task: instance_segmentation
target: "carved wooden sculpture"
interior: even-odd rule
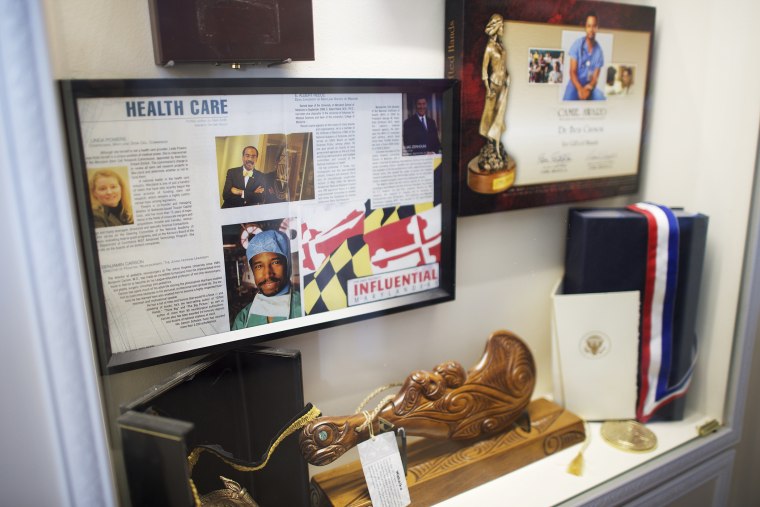
[[[493,435],[510,427],[525,411],[534,389],[536,372],[533,357],[526,345],[511,332],[498,331],[490,335],[480,362],[468,372],[457,362],[449,361],[436,366],[432,372],[417,371],[408,376],[401,389],[390,402],[383,407],[371,422],[374,433],[380,433],[380,418],[398,427],[403,427],[408,435],[442,439],[467,440]],[[300,437],[302,455],[310,464],[323,465],[330,463],[370,436],[370,429],[365,414],[356,414],[351,416],[319,417],[303,428]]]

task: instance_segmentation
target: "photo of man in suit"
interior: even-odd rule
[[[415,113],[403,122],[403,140],[404,150],[407,155],[417,155],[435,153],[440,153],[441,147],[436,124],[432,117],[427,116],[428,102],[425,97],[418,97],[415,102]]]
[[[222,194],[223,200],[222,208],[229,208],[261,204],[272,202],[278,202],[273,186],[268,176],[256,169],[256,164],[259,154],[257,149],[252,146],[246,146],[242,153],[242,166],[228,169]]]

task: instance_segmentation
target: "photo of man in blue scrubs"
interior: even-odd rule
[[[569,57],[569,78],[563,99],[567,101],[578,100],[606,100],[605,94],[596,87],[601,70],[604,65],[604,57],[602,49],[596,39],[598,27],[598,17],[594,12],[586,16],[585,29],[586,35],[580,38],[573,43],[568,53]]]

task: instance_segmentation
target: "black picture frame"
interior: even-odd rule
[[[451,300],[455,298],[455,252],[456,182],[453,168],[457,155],[457,138],[459,115],[458,82],[453,80],[319,79],[164,79],[160,80],[77,80],[60,82],[70,155],[73,183],[76,199],[97,350],[103,371],[110,373],[207,352],[232,349],[237,346],[264,341]],[[229,328],[220,330],[220,320],[211,328],[206,328],[196,336],[162,341],[126,347],[114,347],[113,335],[114,325],[129,324],[134,312],[120,311],[115,319],[109,320],[109,311],[114,312],[113,301],[124,304],[122,293],[114,300],[114,272],[126,276],[118,291],[129,285],[134,297],[149,297],[138,271],[132,274],[129,267],[161,263],[161,259],[147,259],[163,248],[160,236],[147,242],[159,242],[154,246],[143,243],[135,232],[117,237],[116,230],[139,229],[140,206],[134,206],[134,218],[124,227],[96,228],[96,219],[100,225],[103,217],[94,213],[88,183],[87,170],[97,166],[122,166],[122,172],[135,175],[131,161],[141,142],[147,149],[155,145],[161,150],[168,146],[163,136],[183,136],[179,132],[191,122],[193,138],[174,138],[168,145],[183,146],[182,175],[191,179],[184,192],[194,193],[212,192],[220,202],[212,204],[194,195],[187,198],[194,217],[200,215],[215,224],[211,227],[196,224],[195,234],[215,237],[211,243],[224,242],[223,226],[255,224],[262,229],[284,227],[294,209],[300,213],[312,203],[322,202],[306,193],[290,196],[290,201],[260,206],[247,206],[230,210],[220,209],[223,175],[219,154],[221,138],[241,131],[223,125],[226,120],[215,110],[198,111],[198,117],[181,116],[160,108],[176,101],[220,101],[225,97],[234,104],[267,103],[285,96],[289,100],[342,100],[347,97],[357,97],[372,104],[391,101],[395,120],[390,127],[380,127],[385,123],[371,118],[372,111],[357,110],[353,114],[362,116],[347,127],[358,139],[354,155],[366,163],[359,169],[348,162],[348,175],[357,174],[366,180],[367,163],[383,147],[389,171],[398,171],[412,164],[423,168],[424,177],[429,177],[426,167],[429,159],[432,168],[431,200],[427,207],[405,202],[385,203],[378,208],[372,204],[381,187],[375,189],[376,194],[354,210],[361,220],[371,220],[374,228],[416,219],[419,227],[436,227],[435,244],[424,238],[426,252],[434,252],[435,269],[417,277],[398,279],[400,285],[376,300],[336,308],[333,302],[324,302],[323,291],[314,299],[312,287],[300,286],[309,276],[314,284],[321,283],[326,276],[319,268],[335,251],[319,247],[321,257],[310,272],[302,261],[304,237],[296,226],[287,230],[292,242],[295,229],[301,251],[293,248],[293,267],[290,282],[304,300],[301,317],[243,329],[233,329],[232,289],[220,283],[216,288],[225,292],[226,317]],[[410,97],[430,97],[430,114],[434,115],[440,137],[439,153],[420,153],[409,157],[401,143],[402,122],[411,113],[408,106]],[[215,175],[204,181],[192,181],[208,169],[192,154],[198,143],[211,143],[215,138],[217,143],[217,172],[208,168]],[[302,145],[313,151],[315,186],[326,172],[319,164],[331,159],[314,155],[320,148],[319,126],[302,122],[290,132],[312,129],[313,135]],[[346,248],[353,248],[362,242],[370,251],[368,259],[373,262],[372,246],[384,251],[383,233],[370,237],[360,226],[360,234]],[[160,191],[159,187],[143,177],[143,181],[121,184],[131,188],[134,200],[145,206],[147,193],[138,196],[140,190]],[[338,283],[347,293],[346,284],[361,277],[374,276],[355,268],[351,274],[335,272],[333,284]],[[168,322],[143,308],[139,309],[150,317],[144,324],[152,330]],[[228,285],[235,267],[226,264],[216,272]],[[257,123],[257,115],[247,111],[237,119],[246,125]],[[120,262],[107,261],[104,266],[104,253],[119,250]],[[101,115],[113,105],[123,117],[109,119]],[[141,340],[138,326],[119,336]],[[382,286],[377,282],[362,289],[373,297]],[[242,218],[280,205],[278,213],[261,212],[263,218]],[[169,222],[182,215],[182,209],[166,210]],[[395,290],[405,284],[413,283],[408,294]],[[209,244],[199,239],[194,250],[206,248]],[[237,142],[248,142],[252,137],[238,136]],[[213,148],[207,148],[204,156],[211,159]],[[89,107],[86,113],[96,115],[82,118],[83,108]],[[198,314],[208,307],[201,302],[198,306]],[[246,266],[245,257],[239,257],[238,265]],[[263,143],[259,147],[263,157],[267,156]],[[218,184],[220,193],[207,189]],[[188,113],[192,106],[174,111]],[[299,225],[305,227],[303,217],[298,215]],[[136,236],[143,246],[133,246]],[[373,134],[381,144],[372,145]],[[255,126],[248,133],[261,133]],[[162,132],[152,137],[144,132]],[[153,164],[159,168],[163,162],[154,160]],[[222,256],[217,256],[214,262],[222,262]],[[421,241],[410,236],[409,242]],[[416,283],[424,278],[430,283]],[[343,121],[340,115],[333,120]],[[319,236],[309,237],[316,242]],[[268,134],[270,141],[276,134]],[[422,261],[419,266],[430,266]],[[183,308],[175,305],[178,312]]]

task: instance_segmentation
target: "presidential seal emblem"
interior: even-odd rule
[[[579,342],[579,347],[582,355],[588,359],[598,359],[607,355],[611,349],[611,339],[606,334],[599,331],[593,331],[584,335]]]

